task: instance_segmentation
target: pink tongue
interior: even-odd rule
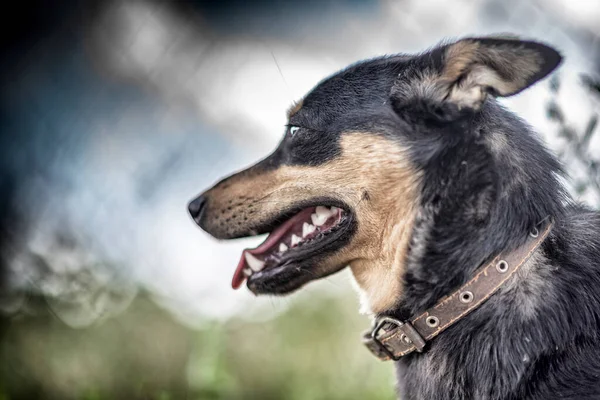
[[[303,221],[310,221],[310,215],[314,212],[315,208],[309,208],[302,211],[291,218],[271,232],[264,242],[254,249],[245,249],[242,253],[242,255],[233,276],[232,283],[232,289],[238,289],[246,279],[243,271],[247,266],[244,253],[248,252],[254,255],[262,255],[279,243],[282,237],[297,225],[301,228]]]
[[[244,281],[245,281],[246,277],[243,273],[243,270],[245,266],[245,259],[242,253],[242,256],[234,273],[232,281],[232,288],[236,290],[241,286]]]

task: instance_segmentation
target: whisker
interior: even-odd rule
[[[283,74],[280,66],[275,56],[273,51],[270,51],[270,52],[275,63],[279,72],[286,87],[290,96],[291,100],[294,101],[293,98],[293,97],[291,94],[291,89],[285,78]]]

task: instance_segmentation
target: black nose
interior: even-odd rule
[[[205,208],[206,201],[205,197],[201,195],[190,202],[188,206],[189,213],[196,222],[199,222],[204,208]]]

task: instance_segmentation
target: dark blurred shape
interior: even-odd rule
[[[591,76],[587,75],[582,75],[582,81],[583,83],[592,93],[600,98],[600,79],[596,79]]]
[[[283,37],[287,36],[292,37],[300,30],[307,27],[322,24],[326,25],[336,20],[336,16],[340,13],[349,11],[366,18],[380,7],[380,1],[376,0],[258,0],[254,1],[238,0],[215,1],[209,0],[179,1],[182,7],[190,8],[199,12],[207,23],[221,34],[229,35],[243,33],[249,35],[258,35]],[[310,24],[305,20],[310,18]]]
[[[10,18],[10,24],[4,24],[3,33],[0,38],[0,193],[0,290],[7,292],[6,272],[9,255],[14,255],[17,245],[18,237],[23,235],[26,220],[22,205],[16,203],[16,195],[20,185],[28,174],[27,169],[16,167],[9,162],[14,158],[14,154],[9,155],[13,150],[14,143],[20,141],[10,125],[11,111],[9,105],[12,101],[7,90],[8,85],[18,80],[34,52],[39,50],[50,37],[66,32],[71,24],[67,22],[72,15],[78,0],[67,0],[50,4],[42,0],[33,0],[25,2],[12,2],[10,8],[5,10],[5,20]]]
[[[74,12],[82,2],[78,0],[66,0],[58,2],[50,2],[42,0],[28,0],[30,1],[11,2],[10,7],[3,11],[4,19],[3,32],[0,36],[0,66],[2,74],[0,78],[2,82],[12,80],[21,71],[22,63],[30,51],[42,45],[44,40],[55,35],[59,32],[66,32],[72,29]],[[6,23],[9,19],[10,23]]]
[[[8,279],[7,272],[9,256],[16,245],[16,237],[21,225],[19,222],[16,205],[14,204],[16,188],[18,183],[16,179],[5,171],[0,162],[0,298],[10,291],[10,283],[6,280]]]

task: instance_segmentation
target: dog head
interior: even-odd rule
[[[411,238],[417,226],[424,196],[435,199],[436,193],[424,193],[427,160],[443,151],[449,140],[456,144],[468,139],[473,123],[482,113],[491,97],[516,94],[550,73],[562,59],[555,50],[535,42],[495,38],[471,38],[440,46],[427,53],[413,56],[403,55],[384,57],[358,63],[324,80],[291,108],[288,114],[289,122],[281,142],[273,153],[255,165],[223,180],[190,203],[190,213],[199,226],[217,239],[230,239],[269,233],[265,242],[256,248],[245,250],[231,282],[236,289],[246,280],[250,290],[257,294],[284,294],[299,288],[309,281],[325,277],[349,265],[358,284],[366,293],[371,308],[376,311],[390,307],[401,291],[404,269],[410,253],[417,250]],[[473,209],[481,209],[481,204],[472,204]],[[466,206],[472,200],[464,198]],[[437,187],[444,191],[443,182]]]

